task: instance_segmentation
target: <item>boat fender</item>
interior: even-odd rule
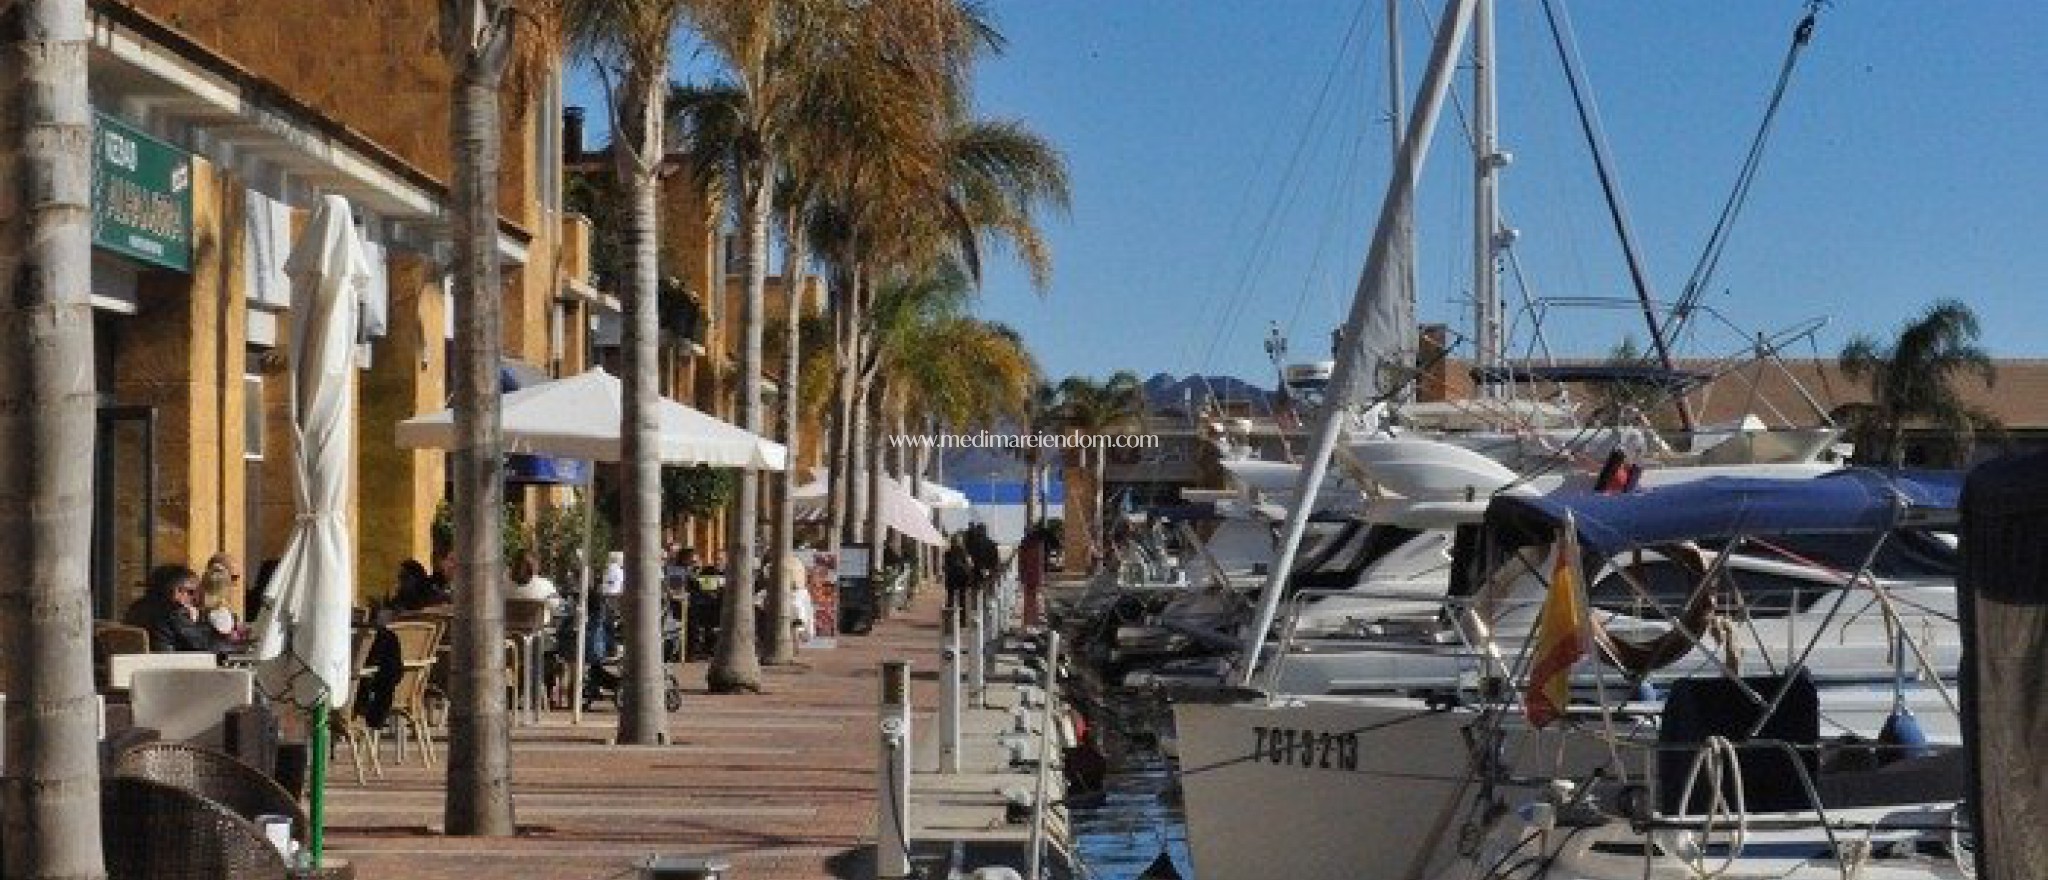
[[[1878,739],[1881,746],[1879,764],[1888,764],[1903,759],[1924,757],[1931,752],[1928,738],[1916,716],[1909,710],[1903,707],[1895,708],[1881,729]]]

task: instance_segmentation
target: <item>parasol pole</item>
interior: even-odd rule
[[[308,849],[311,867],[317,870],[323,866],[325,801],[328,766],[329,734],[328,725],[329,701],[324,694],[312,709],[311,754],[310,764]]]
[[[593,554],[595,505],[594,500],[594,461],[589,478],[581,493],[583,505],[581,561],[575,610],[575,643],[571,648],[571,676],[572,686],[571,701],[572,725],[581,725],[584,700],[588,614],[588,599],[591,583],[591,565]]]

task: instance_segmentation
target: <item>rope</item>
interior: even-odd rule
[[[1697,849],[1684,861],[1694,877],[1708,880],[1720,877],[1735,866],[1747,841],[1748,833],[1746,799],[1739,754],[1731,740],[1722,736],[1709,736],[1694,757],[1678,802],[1680,810],[1689,810],[1696,785],[1704,774],[1709,802],[1700,828]],[[1733,836],[1722,864],[1710,871],[1706,869],[1706,851],[1712,834],[1732,817]],[[1733,800],[1728,798],[1731,777]]]
[[[1591,152],[1597,179],[1601,187],[1607,209],[1626,258],[1627,266],[1659,364],[1667,372],[1675,368],[1667,342],[1667,334],[1660,328],[1647,275],[1606,150],[1606,145],[1595,117],[1597,111],[1586,94],[1577,60],[1575,37],[1568,37],[1568,24],[1564,24],[1553,0],[1544,0],[1542,5],[1556,51],[1564,71],[1582,133]],[[1692,417],[1689,409],[1681,396],[1677,402],[1682,419],[1688,429],[1692,428]]]
[[[1703,295],[1717,269],[1733,230],[1734,224],[1747,202],[1791,79],[1800,59],[1810,42],[1819,11],[1827,0],[1808,0],[1805,13],[1796,26],[1760,123],[1753,137],[1734,184],[1712,229],[1701,254],[1673,309],[1673,333],[1686,325],[1692,308]]]

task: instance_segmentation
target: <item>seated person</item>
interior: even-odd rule
[[[448,595],[439,589],[422,564],[416,560],[408,559],[399,564],[397,581],[391,601],[392,608],[399,611],[417,611],[450,603]]]
[[[202,616],[227,643],[238,644],[246,640],[247,631],[243,622],[230,605],[231,594],[238,589],[241,579],[240,566],[231,554],[222,552],[212,555],[198,583],[199,589],[195,604],[202,610]]]
[[[552,580],[539,573],[539,562],[533,553],[523,553],[514,560],[510,568],[510,587],[506,594],[507,600],[535,600],[544,602],[551,615],[561,597],[557,588]]]
[[[123,618],[124,623],[145,629],[149,635],[151,650],[159,652],[198,651],[218,652],[226,648],[219,635],[200,610],[196,597],[198,580],[194,571],[181,565],[160,565],[150,572],[145,594],[128,608]]]

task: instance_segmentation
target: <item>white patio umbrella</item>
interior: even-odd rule
[[[504,395],[502,402],[502,435],[506,453],[615,462],[620,459],[620,429],[623,406],[622,382],[601,368],[594,368],[579,375],[531,386]],[[787,459],[785,447],[663,396],[656,405],[659,456],[664,463],[780,471]],[[396,428],[396,444],[406,448],[449,448],[454,442],[453,410],[443,410],[402,421]]]
[[[345,198],[326,195],[289,257],[285,268],[293,283],[294,334],[290,354],[292,367],[291,408],[294,441],[297,521],[274,575],[269,594],[255,624],[258,677],[267,694],[312,710],[313,805],[309,838],[315,862],[320,858],[327,709],[345,707],[350,695],[353,564],[346,513],[354,412],[352,381],[360,306],[371,272]]]
[[[531,386],[504,395],[501,402],[501,430],[505,452],[608,462],[620,461],[623,393],[621,381],[601,368],[593,368],[579,375]],[[658,454],[663,463],[780,471],[787,465],[786,447],[663,396],[657,400]],[[442,410],[403,421],[396,428],[395,441],[401,448],[449,448],[455,441],[452,410]],[[575,650],[584,644],[590,583],[589,556],[590,492],[585,490],[585,562],[577,590]],[[583,663],[572,665],[572,717],[580,724],[583,692]]]
[[[948,496],[940,494],[941,504],[933,504],[915,497],[902,482],[891,476],[881,478],[880,513],[883,525],[899,532],[914,541],[936,547],[945,547],[945,539],[932,522],[933,509],[954,509]],[[810,521],[822,516],[828,490],[829,470],[821,468],[813,470],[814,480],[791,489],[791,497],[798,510],[799,519]],[[959,507],[967,507],[965,495],[927,482],[926,487],[939,489],[957,496]]]

